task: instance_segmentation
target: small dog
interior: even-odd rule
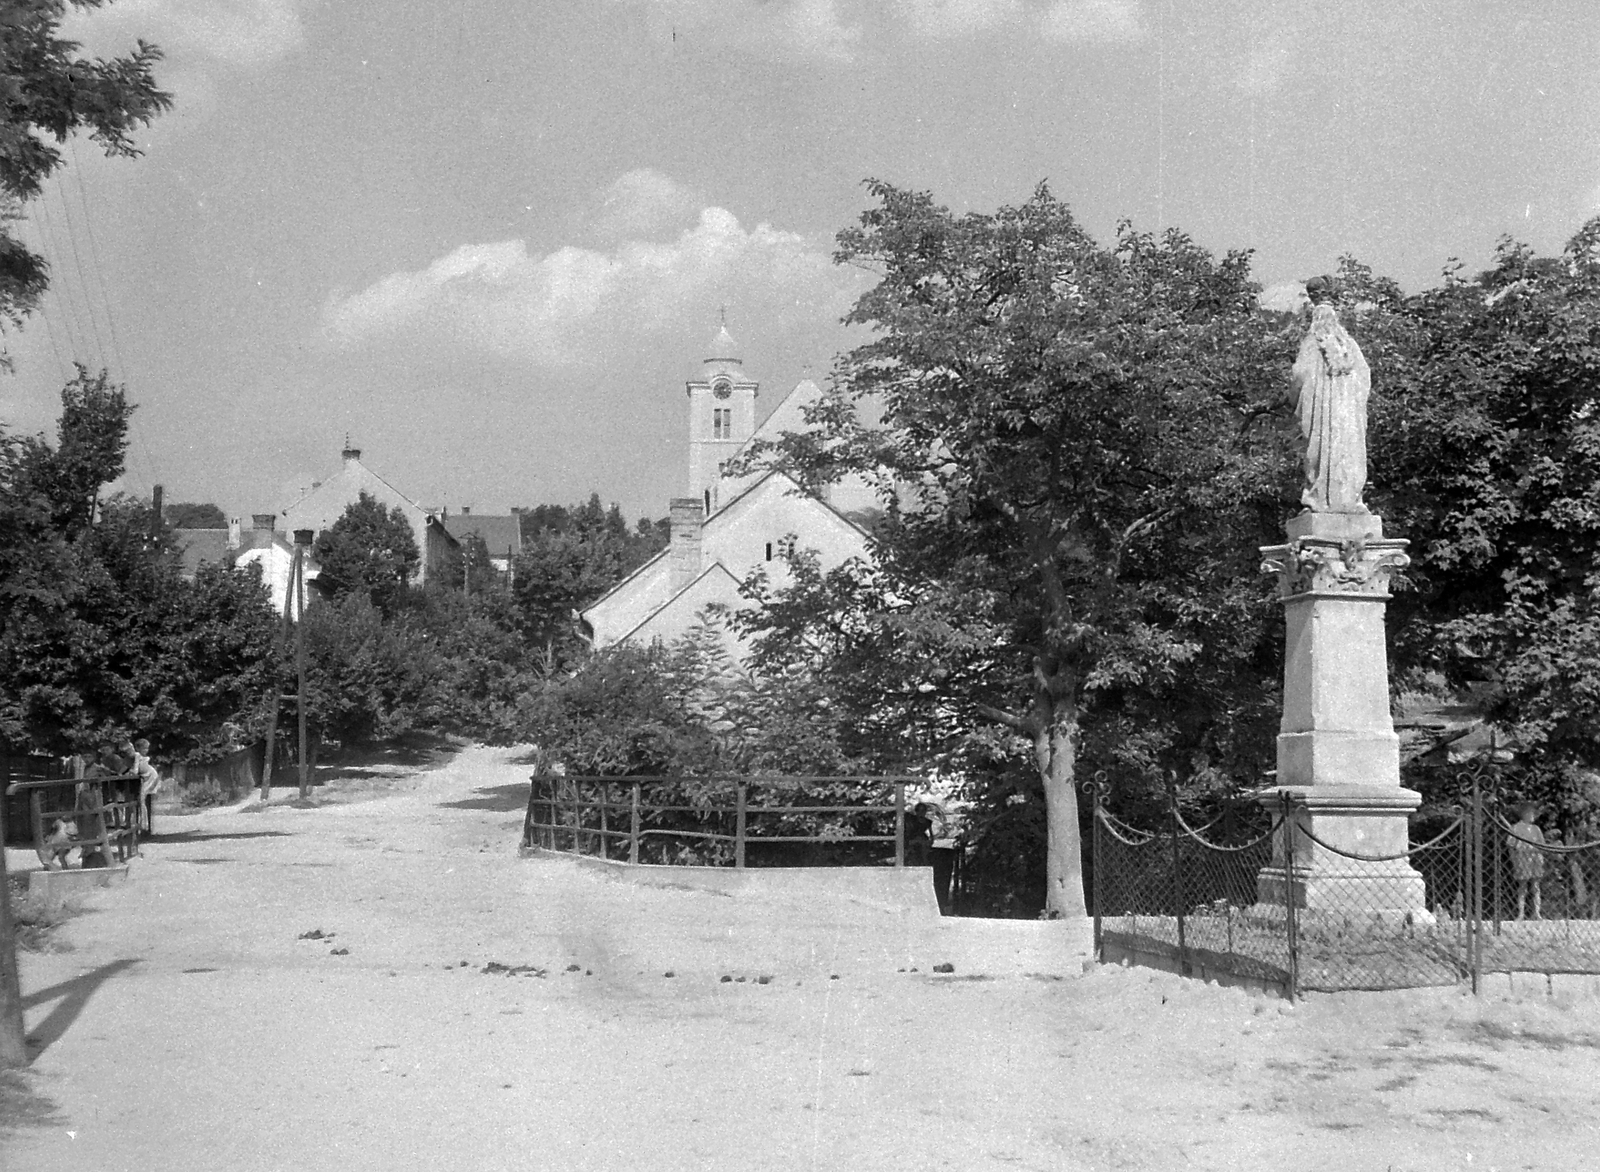
[[[50,832],[45,838],[46,868],[51,870],[65,869],[68,855],[77,848],[78,827],[75,821],[58,819],[53,822]]]

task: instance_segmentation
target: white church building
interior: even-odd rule
[[[817,551],[824,571],[854,557],[867,558],[867,534],[849,515],[877,506],[867,484],[849,481],[814,495],[782,471],[768,471],[736,477],[724,473],[725,466],[754,443],[805,429],[803,409],[823,393],[809,378],[798,383],[757,428],[758,382],[746,375],[734,341],[724,325],[711,345],[697,377],[686,382],[690,447],[687,495],[671,500],[671,544],[580,614],[585,632],[597,648],[627,641],[641,644],[678,639],[703,621],[708,606],[715,603],[735,609],[747,604],[739,595],[740,584],[760,568],[776,586],[789,577],[781,543],[792,537],[797,549]]]

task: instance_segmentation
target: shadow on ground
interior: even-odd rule
[[[24,1008],[31,1008],[53,1001],[58,1002],[48,1015],[32,1030],[27,1039],[29,1048],[35,1058],[62,1037],[82,1012],[97,989],[106,981],[140,961],[125,957],[108,963],[72,979],[23,995]]]
[[[25,1129],[39,1129],[64,1126],[64,1121],[53,1101],[37,1093],[33,1088],[30,1077],[24,1072],[0,1071],[0,1137]]]
[[[141,842],[157,845],[177,845],[202,842],[270,837],[288,837],[287,831],[267,831],[227,832],[208,833],[197,831],[186,831],[141,835]]]
[[[487,811],[492,812],[521,812],[527,808],[529,797],[529,783],[524,782],[476,789],[472,793],[483,796],[467,798],[457,801],[439,803],[440,808]]]

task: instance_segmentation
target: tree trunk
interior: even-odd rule
[[[1053,917],[1082,918],[1088,913],[1084,893],[1082,853],[1075,780],[1076,724],[1075,713],[1070,705],[1041,698],[1039,715],[1047,717],[1035,737],[1036,760],[1044,787],[1047,827],[1046,889],[1045,911]]]
[[[25,1067],[29,1062],[26,1044],[16,949],[15,926],[11,909],[11,899],[5,864],[3,809],[0,809],[0,1069]]]

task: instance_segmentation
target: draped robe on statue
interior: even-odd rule
[[[1370,369],[1357,343],[1343,328],[1332,305],[1315,306],[1309,328],[1291,373],[1290,402],[1296,407],[1301,431],[1307,443],[1304,463],[1305,483],[1301,502],[1312,512],[1362,514],[1370,512],[1361,500],[1366,480],[1366,448],[1367,403],[1371,384]]]

